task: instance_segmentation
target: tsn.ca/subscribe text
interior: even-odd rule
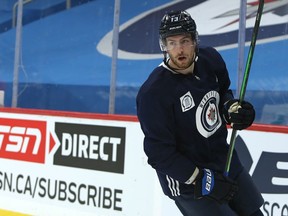
[[[122,211],[122,200],[123,190],[104,187],[92,185],[82,184],[78,184],[74,182],[68,182],[63,180],[46,178],[44,177],[33,177],[29,175],[10,173],[0,171],[0,191],[8,193],[16,193],[23,196],[28,196],[34,199],[40,198],[61,201],[73,204],[77,203],[81,205],[86,205],[90,207],[94,207],[113,210],[118,211]]]

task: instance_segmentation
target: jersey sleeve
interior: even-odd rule
[[[197,169],[193,162],[178,151],[176,147],[175,128],[173,110],[169,95],[169,93],[163,93],[163,89],[159,88],[152,90],[151,89],[147,92],[140,90],[137,97],[137,113],[141,126],[143,132],[145,136],[144,141],[144,150],[148,158],[148,163],[159,172],[183,183],[190,184],[195,176]]]

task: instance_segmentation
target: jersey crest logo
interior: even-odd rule
[[[195,105],[193,98],[189,90],[188,92],[181,97],[180,98],[180,102],[182,110],[182,112],[185,112],[193,108]]]
[[[219,93],[215,91],[210,91],[203,97],[196,111],[196,125],[198,130],[201,135],[207,138],[208,137],[215,133],[222,123],[222,121],[220,117],[218,107],[220,99]]]

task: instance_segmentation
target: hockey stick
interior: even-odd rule
[[[248,79],[250,72],[251,65],[253,57],[255,47],[261,18],[264,5],[264,0],[259,0],[259,4],[257,12],[256,17],[254,28],[252,34],[251,42],[248,54],[244,73],[243,80],[241,86],[239,98],[240,104],[240,106],[243,101],[245,96]],[[237,134],[237,130],[233,129],[231,135],[229,149],[227,157],[225,169],[224,174],[226,176],[230,175],[229,174],[231,162],[232,157],[235,144],[236,134]]]

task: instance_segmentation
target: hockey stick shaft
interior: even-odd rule
[[[255,47],[259,28],[263,9],[264,5],[264,0],[259,0],[259,4],[256,16],[254,28],[252,34],[251,42],[247,58],[244,74],[241,86],[240,93],[239,97],[240,105],[244,99],[248,82],[249,75]],[[230,168],[233,152],[235,145],[235,141],[237,133],[237,130],[233,129],[232,131],[228,153],[226,163],[224,175],[228,176],[229,174]]]

